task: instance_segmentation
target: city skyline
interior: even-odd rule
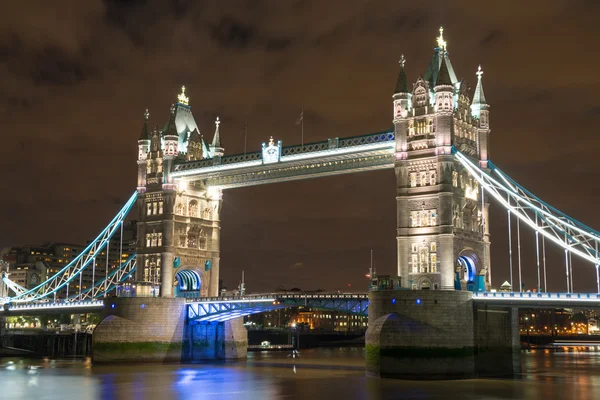
[[[51,18],[37,21],[33,12],[19,28],[7,22],[0,34],[5,70],[12,79],[4,86],[0,121],[8,134],[3,161],[14,172],[7,176],[6,188],[15,188],[16,196],[3,196],[0,208],[6,229],[0,235],[0,246],[49,241],[81,242],[99,232],[135,188],[135,154],[145,108],[150,108],[151,125],[163,126],[181,85],[186,85],[193,113],[206,140],[211,140],[216,116],[221,118],[221,135],[227,155],[243,152],[247,125],[247,151],[255,150],[272,135],[286,145],[299,144],[301,132],[295,122],[303,109],[304,143],[381,131],[392,127],[392,98],[400,55],[404,53],[409,84],[426,71],[440,24],[444,26],[449,53],[459,79],[466,79],[474,89],[478,64],[482,64],[487,98],[491,106],[491,159],[526,187],[557,208],[591,226],[600,226],[593,202],[600,193],[594,179],[594,154],[598,144],[592,133],[600,117],[600,106],[594,92],[599,83],[591,67],[596,65],[592,29],[580,20],[598,15],[599,8],[587,1],[544,7],[544,14],[531,27],[526,18],[537,10],[510,11],[512,26],[499,28],[508,10],[463,7],[463,20],[454,10],[442,8],[430,15],[423,9],[399,10],[383,1],[381,9],[347,7],[328,10],[334,4],[270,8],[260,1],[241,15],[211,7],[163,10],[157,5],[123,7],[106,1],[104,10],[76,4],[66,23],[54,26]],[[396,264],[394,178],[392,170],[224,191],[222,221],[221,276],[230,287],[245,269],[247,286],[256,291],[273,289],[273,282],[312,289],[365,290],[370,250],[375,249],[377,271],[394,275]],[[507,276],[505,219],[497,206],[492,213],[492,278],[498,287]],[[575,270],[575,283],[595,288],[594,272]],[[28,23],[48,23],[45,38],[27,30]],[[559,290],[562,276],[549,276],[550,289]],[[30,70],[18,70],[17,65],[24,61],[34,61]],[[289,17],[286,24],[277,21],[277,15]],[[532,288],[534,272],[524,280]],[[535,262],[533,255],[524,254],[524,261]],[[308,29],[303,24],[322,17]],[[477,24],[467,25],[468,18],[478,18]],[[168,39],[156,32],[169,32]]]

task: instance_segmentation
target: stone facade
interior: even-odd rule
[[[385,377],[398,377],[414,379],[433,379],[466,378],[476,376],[505,376],[520,372],[518,318],[518,309],[509,307],[483,308],[474,306],[471,291],[423,291],[401,290],[372,292],[369,296],[369,326],[365,336],[366,354],[366,370],[369,375]]]
[[[199,296],[218,296],[220,251],[220,214],[223,196],[219,189],[207,187],[202,181],[189,182],[184,179],[174,180],[171,174],[175,164],[186,161],[211,158],[217,162],[224,152],[218,139],[216,146],[207,146],[199,132],[191,111],[184,89],[171,109],[171,117],[163,130],[149,129],[149,112],[145,113],[145,120],[138,146],[138,178],[137,189],[139,194],[137,205],[139,212],[136,281],[156,284],[160,284],[160,296],[172,297],[181,291],[194,292]],[[215,139],[219,137],[217,120]]]
[[[489,127],[489,106],[485,103],[480,70],[476,89],[471,101],[466,83],[457,79],[451,64],[441,32],[427,72],[414,83],[412,91],[408,87],[403,58],[393,101],[396,146],[397,214],[398,275],[402,277],[402,287],[417,289],[455,289],[455,271],[460,268],[461,288],[466,288],[466,281],[473,281],[475,276],[484,275],[486,288],[491,283],[490,250],[487,196],[482,196],[478,183],[471,178],[452,154],[453,147],[462,152],[483,168],[487,168]]]
[[[143,298],[108,298],[105,302],[104,317],[93,333],[93,363],[133,362],[159,362],[180,361],[186,358],[186,348],[189,344],[185,342],[186,325],[185,304],[183,299]]]

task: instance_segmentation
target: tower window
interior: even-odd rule
[[[410,186],[412,187],[416,187],[417,185],[417,174],[415,172],[411,172],[410,175]]]

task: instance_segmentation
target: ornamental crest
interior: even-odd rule
[[[263,164],[276,163],[280,161],[281,147],[282,143],[280,139],[276,144],[271,135],[268,145],[264,143],[262,145],[262,152]]]

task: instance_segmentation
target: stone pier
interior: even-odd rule
[[[366,334],[366,370],[368,375],[374,376],[416,379],[439,379],[466,378],[478,376],[504,376],[513,374],[520,369],[518,354],[520,350],[516,309],[477,309],[473,304],[471,292],[464,291],[390,290],[369,293],[369,327]]]
[[[103,319],[93,332],[93,363],[143,362],[177,362],[207,359],[237,359],[246,357],[247,333],[241,318],[225,322],[206,324],[197,324],[187,319],[185,300],[178,298],[106,298],[104,304]]]

